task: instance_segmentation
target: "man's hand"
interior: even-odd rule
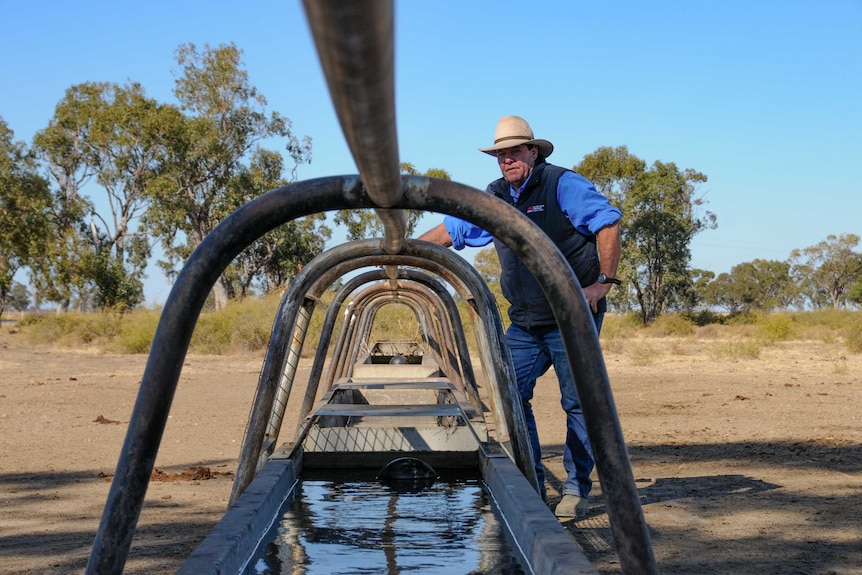
[[[601,284],[597,282],[583,288],[584,294],[593,313],[598,313],[597,305],[600,300],[608,294],[613,284]]]

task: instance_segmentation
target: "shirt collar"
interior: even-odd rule
[[[510,194],[513,199],[517,202],[521,194],[530,180],[532,176],[533,172],[531,171],[527,178],[524,182],[520,187],[516,189],[511,183],[510,186]]]

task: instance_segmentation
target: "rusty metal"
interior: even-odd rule
[[[297,312],[307,298],[315,299],[337,278],[354,269],[371,266],[404,265],[429,269],[451,283],[465,285],[474,298],[480,299],[480,317],[485,324],[485,330],[478,330],[484,337],[480,352],[492,383],[488,387],[496,392],[491,398],[502,441],[510,441],[513,456],[518,466],[533,485],[537,486],[530,444],[527,438],[522,408],[507,347],[502,338],[502,326],[493,297],[476,270],[460,257],[442,247],[409,239],[397,255],[387,254],[381,247],[379,240],[359,240],[338,246],[319,255],[299,273],[286,293],[278,312],[277,326],[273,331],[242,447],[231,499],[235,500],[250,483],[261,459],[265,442],[265,431],[278,389],[277,381],[284,361],[288,340],[292,336]],[[503,361],[492,359],[499,356],[499,350],[505,350],[506,355]]]
[[[345,301],[359,286],[387,279],[389,273],[379,269],[363,273],[350,279],[339,289],[327,310],[321,330],[321,335],[309,375],[309,383],[298,417],[300,422],[308,415],[317,396],[331,337],[339,314]],[[456,335],[455,339],[461,364],[461,370],[464,375],[466,395],[477,410],[481,410],[481,403],[476,388],[476,381],[466,344],[466,340],[457,307],[450,294],[440,282],[430,275],[415,269],[398,268],[398,279],[408,279],[422,284],[434,291],[447,308],[447,315],[452,323],[452,329]],[[337,355],[340,348],[336,343],[336,352],[332,355]]]
[[[335,110],[349,147],[370,196],[377,208],[376,213],[383,223],[385,232],[384,249],[389,253],[397,253],[406,234],[406,216],[403,210],[384,209],[395,207],[402,192],[400,181],[400,167],[396,129],[394,75],[394,19],[392,1],[362,0],[347,2],[340,0],[305,0],[304,6]]]
[[[308,214],[337,209],[359,209],[373,206],[355,178],[333,177],[292,184],[260,196],[228,217],[200,244],[183,269],[165,303],[87,569],[87,573],[119,573],[123,569],[189,342],[207,294],[217,278],[242,249],[276,226]],[[561,254],[542,231],[511,206],[478,190],[454,182],[418,177],[403,177],[404,193],[399,208],[419,209],[455,215],[480,225],[513,249],[536,278],[549,300],[558,302],[554,310],[576,382],[623,570],[628,573],[656,571],[652,549],[625,447],[595,329],[580,286]],[[405,241],[408,255],[415,250],[423,263],[437,260],[441,277],[456,275],[445,267],[454,263],[430,249],[420,249],[425,242]],[[284,350],[264,362],[280,367],[286,358]],[[378,265],[399,262],[380,256]]]

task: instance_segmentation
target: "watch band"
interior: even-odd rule
[[[616,278],[612,278],[603,273],[600,273],[597,280],[597,283],[604,284],[611,284],[618,285],[622,284],[622,281]]]

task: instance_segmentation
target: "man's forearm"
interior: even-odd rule
[[[450,247],[453,242],[444,224],[442,223],[421,235],[418,239],[446,247]]]
[[[597,248],[600,262],[600,272],[605,274],[610,277],[616,277],[619,264],[621,251],[620,230],[619,222],[602,228],[596,235]]]

